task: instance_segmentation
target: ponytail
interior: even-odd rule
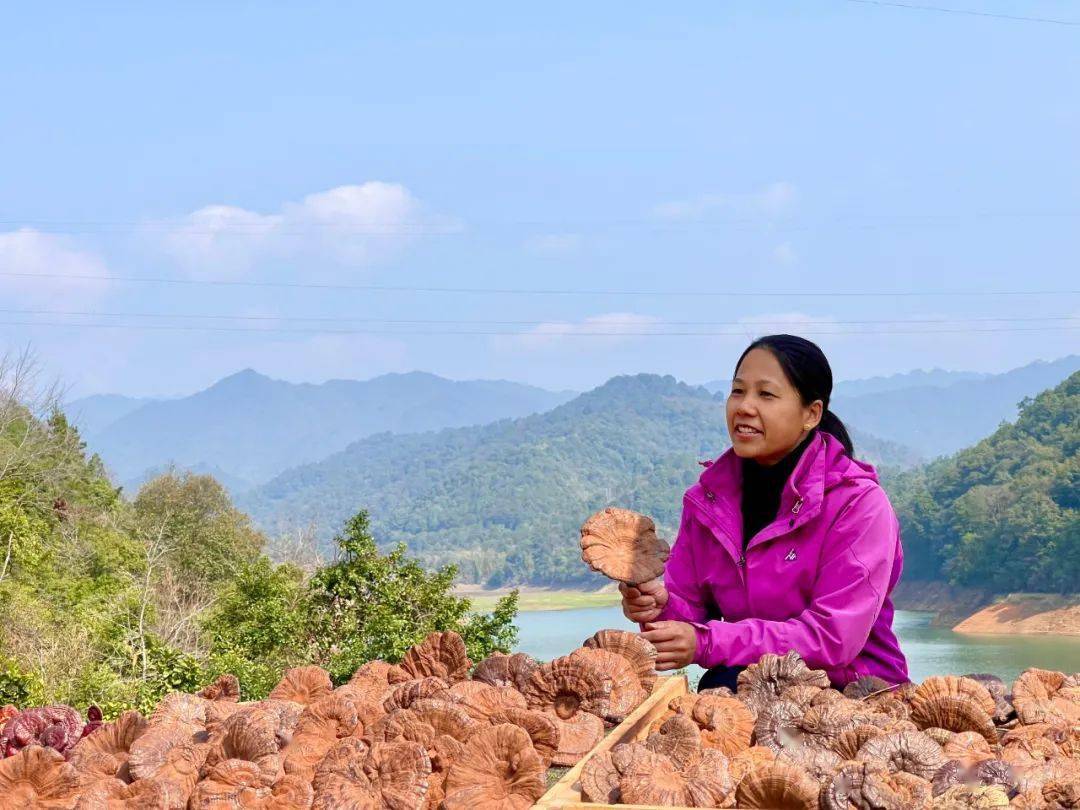
[[[830,410],[826,407],[824,411],[820,422],[818,426],[819,431],[823,431],[831,435],[840,441],[846,452],[850,457],[854,457],[854,450],[853,443],[845,426],[841,420]]]
[[[788,379],[798,392],[805,407],[819,399],[823,405],[823,413],[818,429],[831,435],[839,441],[848,455],[854,457],[853,443],[844,423],[828,408],[833,386],[832,371],[827,359],[821,349],[814,343],[802,337],[785,334],[778,334],[761,337],[752,342],[742,354],[736,364],[736,371],[748,353],[755,348],[765,348],[776,358]]]

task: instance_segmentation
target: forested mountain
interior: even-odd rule
[[[413,435],[378,435],[359,441],[324,461],[287,471],[241,500],[259,523],[271,532],[283,525],[312,522],[322,532],[362,506],[370,511],[376,536],[382,543],[403,542],[428,565],[456,562],[468,582],[574,583],[593,578],[579,560],[578,527],[589,514],[606,505],[619,504],[651,514],[669,538],[678,521],[682,493],[701,472],[697,461],[717,456],[727,445],[724,402],[701,387],[683,384],[669,376],[639,375],[618,377],[546,413],[484,426]],[[907,459],[908,451],[857,433],[859,455],[880,463],[879,451]]]
[[[943,370],[935,368],[930,370],[919,369],[891,375],[838,381],[834,385],[833,396],[857,396],[866,394],[900,390],[913,387],[928,386],[944,387],[960,381],[983,379],[994,376],[988,373]],[[717,379],[701,384],[713,393],[728,390],[729,381]]]
[[[153,472],[172,464],[184,469],[213,471],[235,492],[265,481],[287,468],[323,458],[360,438],[383,431],[402,433],[476,424],[548,410],[575,395],[571,392],[555,392],[507,381],[452,381],[428,373],[388,374],[365,381],[332,380],[322,384],[296,384],[269,378],[249,369],[229,376],[203,391],[187,397],[143,403],[132,409],[123,398],[96,397],[71,403],[70,409],[88,427],[101,420],[110,408],[119,415],[101,429],[84,431],[88,445],[98,452],[118,481],[133,489]]]
[[[975,586],[995,591],[1051,591],[1076,592],[1080,585],[1080,371],[1052,389],[1024,402],[1016,424],[1006,424],[971,448],[918,469],[889,477],[886,484],[903,525],[906,554],[906,577],[914,579],[947,579],[954,584]]]
[[[155,400],[150,398],[141,398],[112,394],[97,394],[74,400],[64,405],[64,412],[68,418],[84,436],[96,434],[126,415]]]
[[[1080,368],[1080,355],[1073,355],[1051,362],[1038,362],[984,379],[962,380],[945,386],[929,385],[851,396],[835,395],[831,407],[844,421],[881,438],[890,440],[911,448],[929,459],[949,454],[971,445],[990,434],[1004,422],[1016,419],[1017,403],[1059,383]]]

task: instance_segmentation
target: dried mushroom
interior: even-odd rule
[[[694,763],[702,755],[701,736],[697,725],[691,718],[677,714],[665,721],[659,730],[649,735],[644,744],[649,750],[666,756],[679,768],[685,768]]]
[[[282,679],[271,691],[268,697],[272,700],[289,701],[306,705],[325,697],[333,691],[333,685],[329,675],[325,670],[317,666],[304,666],[287,669]]]
[[[952,676],[933,676],[922,683],[917,689],[911,701],[912,709],[911,718],[920,729],[932,727],[942,728],[953,732],[976,731],[992,744],[997,744],[997,735],[992,718],[995,711],[995,703],[987,689],[979,682],[968,678]]]
[[[496,687],[480,681],[466,680],[453,684],[449,688],[436,693],[434,697],[457,704],[475,720],[488,723],[492,714],[506,708],[527,709],[527,702],[522,694],[513,687]]]
[[[615,653],[625,658],[630,662],[642,688],[647,694],[651,694],[658,676],[655,666],[657,651],[653,644],[640,634],[618,629],[603,629],[584,641],[583,647],[600,649]]]
[[[580,528],[582,559],[589,567],[613,580],[634,584],[642,583],[655,579],[661,575],[670,552],[668,544],[657,536],[655,524],[650,518],[627,509],[608,507],[590,517]]]
[[[473,664],[468,657],[464,641],[458,633],[451,631],[430,633],[424,641],[410,648],[406,653],[401,665],[403,669],[415,678],[439,677],[450,683],[465,680]]]
[[[641,686],[638,676],[629,660],[616,653],[598,648],[580,648],[571,653],[570,657],[587,661],[592,667],[601,672],[610,683],[607,697],[599,712],[606,719],[615,723],[620,722],[649,696]]]
[[[799,767],[775,763],[750,772],[740,781],[736,790],[736,808],[768,808],[772,810],[818,810],[819,785]]]
[[[1029,668],[1018,677],[1014,684],[1012,701],[1021,722],[1027,724],[1050,722],[1080,723],[1080,687],[1076,676],[1068,676],[1060,672]]]
[[[58,751],[32,744],[21,748],[12,755],[0,760],[0,808],[55,808],[72,807],[77,799],[78,777],[76,770]]]
[[[888,733],[869,739],[858,752],[856,758],[860,760],[871,760],[885,763],[893,770],[909,773],[929,781],[946,760],[941,746],[920,731],[904,731]]]
[[[443,788],[445,796],[443,803],[444,810],[495,810],[519,808],[523,810],[530,807],[545,792],[545,769],[526,732],[517,726],[502,724],[481,729],[468,740],[461,755],[449,769]]]
[[[588,759],[582,769],[579,781],[583,799],[591,803],[610,804],[619,803],[621,796],[619,788],[620,773],[614,762],[614,757],[612,751],[604,751],[596,754]]]
[[[82,738],[73,748],[69,757],[71,764],[81,771],[89,771],[89,760],[96,759],[100,764],[102,755],[107,756],[115,765],[108,776],[118,776],[125,781],[130,781],[130,776],[126,767],[131,747],[135,740],[144,733],[148,726],[147,720],[136,710],[122,713],[117,720],[103,725],[90,734]]]
[[[338,744],[316,770],[312,785],[314,791],[313,810],[340,810],[344,808],[362,808],[398,810],[421,810],[425,803],[431,771],[430,761],[422,747],[410,742],[376,743],[369,747],[361,740],[347,740]]]
[[[891,771],[883,762],[847,762],[831,776],[823,787],[820,798],[823,810],[913,810],[926,807],[931,797],[930,785],[923,780],[908,773]]]
[[[1010,801],[1005,791],[996,786],[971,785],[963,784],[951,787],[939,796],[935,797],[931,804],[931,810],[967,810],[971,808],[1006,808],[1010,806]]]
[[[528,734],[536,751],[546,766],[550,765],[559,748],[559,727],[555,719],[546,712],[510,707],[495,711],[489,719],[493,725],[507,723],[520,727]]]
[[[749,665],[737,677],[737,695],[758,714],[767,705],[779,699],[783,690],[796,685],[808,685],[827,689],[830,685],[827,674],[822,670],[810,670],[797,653],[792,650],[783,656],[769,654],[763,655],[757,663]]]
[[[40,708],[30,708],[21,711],[9,718],[0,731],[0,751],[4,757],[10,757],[27,746],[36,745],[53,749],[64,754],[81,739],[84,723],[81,716],[73,708],[63,705],[54,705]]]
[[[530,656],[523,653],[517,653],[510,655],[499,653],[494,653],[476,665],[472,676],[473,680],[485,683],[497,687],[511,687],[523,692],[532,672],[540,665]]]
[[[735,698],[716,695],[701,695],[690,709],[690,716],[698,725],[701,730],[701,743],[703,747],[716,750],[728,756],[734,755],[750,746],[755,724],[754,717],[745,704]]]

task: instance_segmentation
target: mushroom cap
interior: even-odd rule
[[[165,784],[152,779],[139,780],[130,784],[116,778],[108,778],[98,780],[85,787],[80,794],[74,810],[165,810],[170,807],[168,788]]]
[[[887,764],[891,770],[909,773],[929,781],[946,760],[941,746],[922,732],[916,731],[889,732],[867,740],[857,753],[856,760],[874,760]]]
[[[1059,808],[1080,808],[1080,778],[1051,779],[1042,786],[1041,796],[1047,810],[1059,810]]]
[[[612,680],[589,659],[578,656],[563,656],[540,666],[532,674],[524,692],[529,708],[553,711],[560,719],[569,720],[582,711],[600,716],[608,706],[612,687]]]
[[[726,755],[731,756],[749,747],[755,727],[754,717],[745,704],[733,697],[700,694],[690,710],[690,715],[701,730],[701,745],[705,748],[716,750]]]
[[[779,699],[788,700],[797,704],[805,709],[810,706],[814,697],[821,691],[820,687],[815,686],[808,684],[796,684],[785,688],[780,692]]]
[[[147,720],[137,711],[126,711],[115,721],[104,724],[79,741],[71,751],[68,761],[80,771],[84,771],[88,768],[90,760],[104,754],[113,758],[116,762],[116,769],[109,775],[116,776],[121,767],[126,765],[131,747],[135,740],[144,733],[148,726]]]
[[[617,653],[598,648],[580,648],[570,653],[570,658],[584,659],[601,672],[610,680],[610,690],[607,698],[599,713],[606,719],[617,723],[622,721],[639,705],[647,699],[648,693],[641,686],[638,676],[629,660]]]
[[[493,653],[475,666],[472,676],[472,680],[483,682],[496,687],[512,687],[523,692],[524,687],[532,673],[539,665],[537,661],[530,656],[524,653],[505,654],[501,653]]]
[[[449,688],[436,693],[435,697],[458,705],[477,721],[487,723],[494,712],[506,708],[527,709],[527,703],[523,695],[512,687],[498,687],[476,680],[464,680],[453,684]]]
[[[828,742],[829,748],[839,755],[843,760],[855,760],[858,751],[866,741],[874,737],[881,736],[887,733],[880,727],[864,723],[860,723],[853,728],[842,732],[835,738]]]
[[[545,793],[546,770],[524,729],[508,724],[500,724],[480,729],[467,742],[461,755],[450,767],[444,785],[445,798],[442,806],[448,810],[496,810],[518,808],[526,810]]]
[[[376,743],[369,747],[364,741],[351,738],[338,742],[317,769],[312,785],[314,792],[313,810],[336,810],[340,808],[371,810],[390,808],[394,810],[420,810],[425,804],[431,765],[423,747],[411,742]]]
[[[801,707],[790,701],[778,700],[766,705],[759,714],[754,729],[754,744],[766,747],[777,753],[785,747],[804,745],[804,733],[799,726],[803,713]]]
[[[432,632],[419,644],[412,646],[405,654],[401,667],[414,678],[439,677],[451,683],[465,679],[472,666],[462,637],[454,631]]]
[[[657,651],[654,645],[638,633],[617,629],[604,629],[597,632],[583,642],[583,647],[601,649],[616,653],[629,660],[634,671],[637,675],[641,686],[647,694],[651,694],[658,676],[655,666]]]
[[[433,697],[447,689],[449,683],[444,679],[439,677],[431,676],[403,682],[393,686],[383,701],[383,708],[387,713],[399,708],[408,708],[417,700]]]
[[[654,522],[648,517],[627,509],[608,507],[594,514],[582,525],[580,543],[583,561],[592,569],[614,580],[634,584],[646,582],[660,576],[670,552],[668,544],[657,536]]]
[[[965,765],[973,765],[981,761],[994,759],[996,754],[984,737],[976,732],[968,731],[955,733],[942,747],[947,759],[960,761]]]
[[[825,783],[820,795],[823,810],[848,810],[853,807],[859,810],[910,810],[927,807],[931,797],[931,789],[929,783],[908,773],[892,771],[882,763],[873,761],[859,762],[848,762],[843,764]]]
[[[771,764],[775,761],[775,754],[772,750],[762,746],[751,746],[729,758],[729,773],[736,785],[750,772]]]
[[[221,807],[241,807],[261,804],[272,795],[271,781],[254,763],[238,759],[229,759],[215,765],[208,775],[195,786],[188,803],[189,810],[216,810]]]
[[[583,799],[588,802],[603,804],[615,804],[620,802],[619,782],[621,775],[615,765],[612,751],[602,751],[589,758],[583,766],[579,780]]]
[[[662,806],[689,806],[691,801],[687,787],[687,780],[671,760],[665,755],[652,751],[647,754],[638,754],[626,763],[621,772],[619,784],[619,791],[624,804]]]
[[[762,655],[757,663],[749,665],[737,677],[737,695],[759,713],[766,705],[779,699],[781,692],[786,688],[797,685],[808,685],[826,689],[830,684],[827,674],[822,670],[810,670],[795,651],[790,651],[783,656],[771,654]]]
[[[558,749],[550,760],[553,765],[564,766],[572,766],[588,753],[604,738],[604,723],[598,716],[581,711],[569,719],[560,718],[554,711],[546,711],[547,716],[556,724],[558,731]]]
[[[64,705],[51,705],[44,707],[24,709],[9,718],[0,731],[0,755],[9,756],[32,744],[51,748],[64,754],[73,747],[81,738],[84,725],[81,715],[72,707]]]
[[[723,807],[733,795],[735,786],[729,771],[727,757],[715,750],[704,750],[693,764],[683,770],[688,792],[693,807]]]
[[[986,687],[977,681],[966,677],[948,676],[933,676],[923,682],[916,690],[911,702],[911,718],[920,729],[936,727],[956,732],[976,731],[986,738],[989,743],[996,744],[997,738],[992,717],[996,709],[994,701]]]
[[[310,782],[316,767],[328,751],[339,739],[352,736],[363,729],[354,703],[346,697],[333,693],[305,708],[298,721],[288,744],[283,751],[283,766],[286,773],[302,777]]]
[[[740,782],[736,790],[736,806],[740,808],[768,808],[772,810],[784,810],[793,809],[818,810],[819,785],[799,767],[778,763],[774,763],[749,772]]]
[[[666,720],[657,732],[650,734],[645,741],[645,747],[652,751],[665,755],[680,769],[685,769],[701,757],[702,752],[700,732],[696,723],[686,715],[676,714]]]
[[[1013,684],[1012,703],[1021,722],[1027,724],[1049,722],[1080,723],[1080,687],[1075,676],[1068,676],[1061,672],[1030,668],[1022,673]]]
[[[859,699],[882,692],[884,690],[888,690],[893,686],[889,682],[876,676],[863,676],[847,684],[843,690],[843,695],[848,698]]]
[[[1010,806],[1009,797],[1003,789],[997,786],[958,784],[949,788],[940,795],[934,798],[931,805],[932,810],[968,810],[972,808],[1006,808]]]
[[[495,711],[490,717],[491,725],[509,723],[523,728],[529,735],[534,748],[546,766],[550,764],[559,747],[559,727],[555,719],[545,712],[509,707]]]
[[[1015,713],[1005,684],[998,676],[988,673],[974,673],[963,676],[980,683],[988,690],[995,703],[994,719],[996,723],[1005,722]]]
[[[207,700],[216,701],[238,702],[240,695],[239,681],[235,675],[229,674],[222,674],[214,682],[200,690],[198,696]]]
[[[12,755],[0,760],[0,806],[20,808],[57,808],[74,806],[79,786],[77,771],[58,751],[30,743]]]
[[[306,705],[314,702],[330,694],[333,690],[333,684],[327,671],[318,666],[310,665],[287,669],[282,679],[271,691],[268,698],[272,700],[290,701]]]
[[[840,768],[844,761],[841,757],[831,750],[814,746],[804,746],[783,749],[776,756],[776,762],[798,766],[820,783],[828,779]]]

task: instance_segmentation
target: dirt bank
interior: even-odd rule
[[[973,634],[1027,634],[1080,635],[1080,595],[1067,596],[1038,594],[1012,594],[982,609],[955,625],[952,630],[960,633]]]
[[[906,580],[902,579],[891,595],[895,607],[900,610],[932,612],[936,614],[931,624],[936,627],[951,627],[993,603],[995,599],[992,593],[980,589],[960,588],[938,581]]]

